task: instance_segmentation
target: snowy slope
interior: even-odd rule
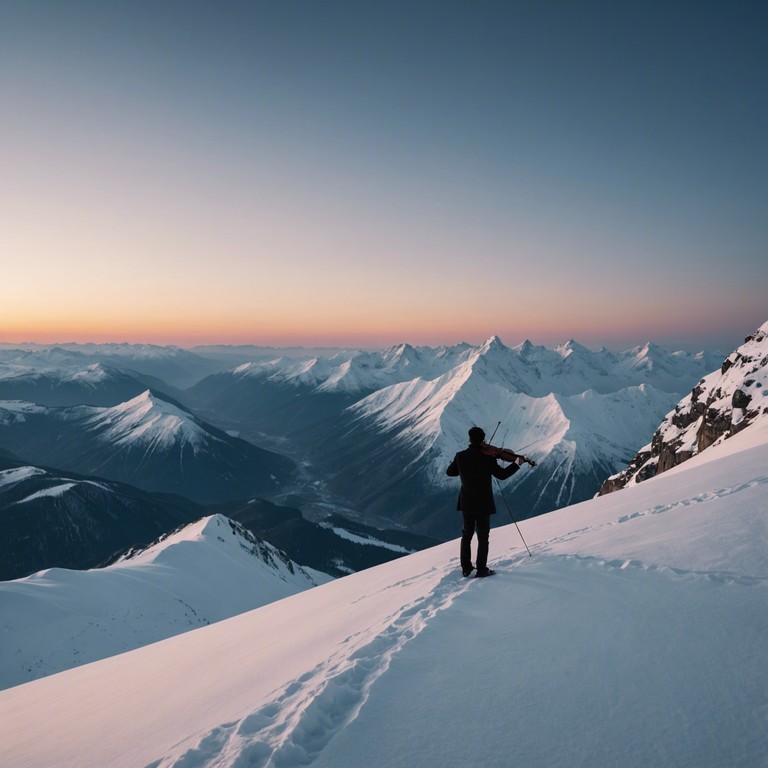
[[[668,406],[669,395],[648,385],[627,388],[614,393],[603,394],[590,390],[570,396],[551,393],[537,398],[512,390],[501,380],[495,380],[478,366],[465,365],[433,381],[416,380],[384,389],[363,399],[350,408],[356,419],[373,421],[382,432],[396,432],[398,440],[412,448],[416,447],[429,459],[425,469],[436,485],[452,482],[445,478],[444,470],[456,451],[466,444],[468,424],[484,425],[489,436],[498,421],[504,426],[495,437],[495,443],[509,445],[509,436],[513,435],[513,445],[519,449],[530,446],[526,453],[540,462],[565,442],[579,449],[585,465],[599,456],[614,462],[617,456],[627,456],[636,444],[638,434],[647,434]]]
[[[109,444],[123,446],[140,446],[162,451],[178,445],[183,449],[188,446],[194,456],[206,450],[208,443],[221,441],[188,412],[147,390],[130,400],[110,408],[94,410],[85,420],[85,429],[99,434],[99,438]]]
[[[301,568],[268,543],[258,539],[236,523],[216,514],[180,529],[147,548],[124,557],[106,568],[84,571],[50,569],[16,581],[0,582],[0,611],[5,629],[0,635],[0,656],[5,660],[0,671],[1,689],[135,648],[253,609],[329,580],[327,575]]]
[[[667,473],[642,484],[527,521],[520,526],[534,554],[528,558],[514,525],[492,531],[492,560],[499,573],[486,581],[460,578],[455,541],[312,589],[231,619],[112,658],[0,692],[0,763],[18,768],[48,765],[102,768],[106,766],[287,766],[346,767],[543,766],[727,768],[765,766],[768,748],[768,425],[758,423]]]

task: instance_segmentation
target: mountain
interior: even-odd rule
[[[26,464],[0,451],[0,580],[17,579],[47,568],[92,569],[114,559],[116,553],[143,546],[180,526],[205,516],[222,515],[239,520],[250,533],[274,544],[302,565],[336,576],[343,575],[380,564],[435,544],[435,540],[402,531],[377,530],[332,514],[319,523],[306,520],[298,508],[275,504],[260,498],[222,504],[202,505],[172,494],[149,493],[129,485]]]
[[[455,347],[426,348],[402,344],[380,351],[342,351],[327,357],[316,355],[300,358],[283,356],[270,359],[253,361],[207,377],[188,390],[183,397],[184,402],[220,423],[230,426],[245,424],[280,436],[301,434],[304,429],[320,426],[331,429],[334,421],[344,409],[366,395],[391,384],[408,380],[416,376],[436,377],[462,359],[471,346],[462,344]]]
[[[530,455],[538,464],[535,470],[526,467],[503,485],[505,497],[513,504],[516,518],[523,519],[591,497],[604,479],[624,463],[677,397],[645,384],[604,393],[591,389],[575,394],[552,393],[551,386],[562,384],[565,391],[577,390],[586,382],[583,363],[573,363],[567,372],[561,368],[562,381],[552,374],[546,387],[543,379],[519,366],[519,357],[494,338],[441,376],[428,381],[420,378],[387,387],[357,401],[337,419],[336,432],[344,439],[309,433],[304,441],[313,447],[313,464],[328,475],[329,488],[370,512],[381,515],[422,533],[444,537],[454,535],[458,523],[454,512],[457,484],[444,473],[455,452],[466,446],[468,425],[484,425],[489,436],[498,421],[502,426],[494,441]],[[542,358],[552,356],[548,350],[521,349],[535,371],[544,369]],[[503,500],[498,503],[499,511],[507,516]]]
[[[268,433],[279,438],[306,427],[333,420],[343,409],[355,402],[357,396],[342,392],[317,393],[318,379],[314,378],[316,369],[328,363],[317,358],[295,366],[307,376],[297,375],[294,379],[274,378],[270,365],[250,363],[206,377],[184,393],[181,400],[187,405],[224,428],[239,431],[245,429],[250,437],[255,433]]]
[[[374,566],[434,545],[438,540],[401,530],[380,530],[347,519],[337,514],[331,514],[319,521],[308,521],[299,509],[275,504],[262,499],[253,499],[246,502],[236,502],[210,507],[215,511],[239,522],[256,535],[269,541],[285,552],[295,561],[335,576],[340,576]]]
[[[233,345],[212,344],[208,345],[198,345],[192,348],[191,351],[205,358],[222,362],[225,368],[241,365],[245,363],[261,360],[272,360],[280,357],[302,359],[314,357],[329,357],[349,350],[336,347],[303,347],[295,346],[281,347],[245,344]]]
[[[600,493],[605,494],[660,474],[739,432],[749,425],[768,417],[768,403],[765,399],[768,388],[768,322],[746,338],[744,343],[727,357],[720,368],[703,377],[686,397],[669,412],[653,435],[651,442],[640,449],[626,468],[608,478],[601,486]]]
[[[246,363],[203,380],[189,390],[190,394],[207,391],[209,398],[218,385],[224,387],[249,378],[292,387],[296,390],[309,389],[318,394],[342,393],[363,396],[391,385],[417,379],[432,380],[483,355],[494,362],[517,391],[536,397],[555,391],[565,395],[578,394],[588,389],[606,393],[645,383],[665,391],[679,389],[680,380],[708,370],[721,356],[708,353],[667,352],[659,346],[650,343],[622,353],[614,353],[604,349],[592,351],[572,340],[553,349],[535,345],[528,341],[510,349],[496,335],[476,347],[465,343],[434,348],[401,344],[379,351],[345,351],[329,357],[314,356],[303,359],[280,357]]]
[[[0,457],[0,580],[13,579],[50,567],[77,568],[95,567],[116,552],[129,546],[147,544],[165,532],[198,518],[204,513],[201,507],[183,498],[166,494],[151,494],[127,485],[42,467],[25,465],[22,461]]]
[[[294,466],[291,460],[231,436],[199,419],[186,409],[158,394],[148,390],[133,399],[110,408],[79,406],[68,408],[49,408],[27,403],[0,401],[0,445],[31,462],[133,484],[146,490],[176,493],[201,502],[223,501],[274,492],[291,478]]]
[[[160,380],[147,375],[108,366],[102,363],[43,369],[33,366],[0,363],[0,400],[21,400],[49,406],[67,406],[83,404],[97,406],[114,406],[133,398],[150,388],[156,391],[173,395],[176,390]]]
[[[494,336],[481,345],[431,348],[401,344],[379,352],[342,352],[326,358],[256,360],[204,379],[184,394],[184,399],[213,422],[265,444],[275,438],[336,494],[350,503],[364,516],[381,517],[429,536],[452,536],[456,522],[450,511],[455,502],[455,488],[444,477],[444,470],[454,453],[465,445],[468,426],[483,425],[489,435],[499,421],[503,426],[495,439],[519,451],[528,449],[540,465],[535,473],[518,473],[509,485],[518,515],[526,517],[593,496],[604,479],[625,464],[680,395],[708,369],[715,357],[704,353],[667,352],[652,343],[619,354],[603,349],[593,352],[572,340],[552,350],[527,341],[511,349]]]
[[[491,554],[497,576],[482,580],[460,577],[457,540],[318,587],[238,616],[126,653],[0,692],[0,764],[21,768],[52,765],[62,768],[276,765],[349,766],[442,768],[447,765],[640,767],[651,766],[764,766],[768,641],[768,541],[766,537],[768,424],[761,420],[670,471],[626,490],[527,520],[519,526],[534,555],[529,558],[513,525],[492,531]]]
[[[129,369],[140,374],[159,379],[175,388],[187,388],[202,378],[227,366],[219,362],[178,347],[147,344],[108,343],[104,344],[84,343],[86,344],[68,343],[55,345],[26,344],[18,345],[0,344],[0,363],[28,368],[40,369],[82,367],[98,363],[120,369]]]
[[[237,523],[219,515],[206,517],[166,535],[145,549],[134,549],[109,567],[85,571],[50,569],[20,580],[0,583],[0,600],[5,631],[0,634],[0,653],[5,661],[0,670],[0,688],[5,688],[146,645],[250,610],[330,580],[327,575],[309,571],[293,563],[283,552],[254,536]]]

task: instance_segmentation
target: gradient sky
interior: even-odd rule
[[[509,345],[527,338],[550,345],[572,337],[589,346],[624,348],[650,339],[673,347],[730,349],[768,318],[768,5],[763,0],[667,2],[450,2],[301,2],[2,0],[0,4],[0,251],[1,264],[0,340],[377,345],[478,342],[496,333]]]

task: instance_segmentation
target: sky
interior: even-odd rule
[[[622,3],[604,1],[474,2],[311,2],[81,1],[4,0],[0,1],[0,266],[0,341],[101,341],[350,345],[478,343],[495,334],[510,346],[526,338],[548,345],[574,338],[587,346],[623,349],[649,340],[677,348],[731,349],[768,318],[768,88],[767,6],[761,0]]]

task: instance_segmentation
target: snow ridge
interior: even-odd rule
[[[0,672],[0,688],[8,687],[143,646],[253,609],[331,580],[329,576],[298,565],[272,545],[259,539],[236,522],[215,514],[164,536],[149,547],[126,553],[108,567],[82,571],[53,568],[16,581],[0,582],[0,597],[5,625],[0,644],[5,661]]]

